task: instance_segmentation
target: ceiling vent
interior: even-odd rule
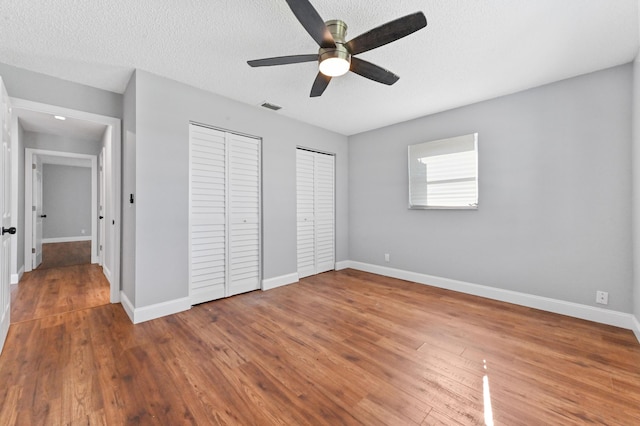
[[[282,109],[282,107],[268,102],[264,102],[259,106],[275,111]]]

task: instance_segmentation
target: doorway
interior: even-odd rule
[[[90,263],[99,263],[100,256],[99,251],[101,235],[97,233],[99,220],[98,211],[98,182],[97,155],[92,155],[25,148],[25,265],[31,264],[31,268],[25,268],[26,272],[38,268],[46,257],[42,254],[47,252],[47,245],[52,244],[90,242]]]
[[[121,123],[118,119],[75,110],[18,99],[13,99],[13,117],[12,142],[15,149],[14,164],[23,164],[25,168],[14,174],[15,182],[24,181],[23,201],[20,196],[18,185],[13,185],[14,205],[21,205],[20,211],[15,213],[25,219],[19,246],[12,252],[17,254],[12,259],[12,282],[17,283],[25,272],[33,271],[32,253],[34,232],[35,230],[33,212],[33,176],[31,172],[34,159],[44,159],[44,163],[67,162],[84,162],[83,166],[91,168],[91,218],[90,229],[85,229],[87,236],[91,235],[91,262],[102,265],[101,271],[109,283],[109,302],[114,303],[120,302],[120,209]],[[31,120],[30,126],[44,126],[43,130],[62,129],[67,125],[72,124],[75,132],[95,131],[96,127],[102,129],[101,144],[102,148],[98,154],[81,154],[82,149],[62,151],[48,149],[46,144],[36,144],[36,148],[24,148],[24,132],[19,120]],[[22,254],[22,265],[19,264],[17,255],[20,250]],[[103,181],[101,194],[98,185],[100,175]],[[102,170],[97,169],[99,156],[102,162]],[[49,119],[45,124],[35,123],[40,119]],[[56,116],[65,118],[59,122],[53,121]],[[19,157],[20,147],[24,153],[24,159]],[[69,148],[73,148],[73,143],[69,143]]]
[[[32,249],[31,258],[32,269],[40,269],[84,263],[99,263],[102,234],[98,233],[96,222],[105,222],[96,218],[98,209],[97,156],[26,148],[25,153],[25,164],[32,166],[31,170],[25,167],[25,211],[29,214],[29,203],[31,199],[31,228],[25,227],[25,247]]]

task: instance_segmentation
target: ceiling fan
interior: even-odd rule
[[[347,26],[342,20],[332,20],[324,22],[318,13],[308,0],[286,0],[289,6],[298,20],[320,47],[317,54],[307,54],[276,57],[247,61],[251,67],[271,66],[315,61],[319,61],[319,71],[313,84],[310,96],[317,97],[322,95],[332,78],[339,76],[351,71],[361,76],[386,85],[393,85],[400,77],[381,67],[354,56],[395,41],[423,28],[428,24],[423,13],[419,12],[396,19],[373,29],[347,42],[345,40]]]

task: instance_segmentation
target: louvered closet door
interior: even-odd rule
[[[334,208],[334,163],[335,157],[330,155],[316,153],[314,158],[315,160],[314,174],[315,192],[315,219],[316,273],[319,273],[335,269],[335,252],[334,219],[335,215]]]
[[[297,149],[297,240],[298,274],[299,278],[335,269],[335,195],[334,168],[335,156]]]
[[[315,274],[315,228],[314,224],[315,218],[315,204],[314,165],[314,153],[306,150],[297,149],[297,162],[296,177],[297,199],[297,267],[299,279],[301,278]]]
[[[230,239],[229,252],[229,283],[228,296],[258,289],[260,288],[260,178],[260,141],[252,138],[229,134],[229,193],[229,235]]]
[[[190,296],[192,305],[224,297],[226,293],[226,218],[226,136],[224,132],[194,125],[190,125],[191,175],[190,247],[191,251],[190,278]]]

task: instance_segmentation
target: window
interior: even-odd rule
[[[478,133],[427,142],[409,146],[409,208],[416,209],[438,208],[443,209],[477,209],[478,203],[478,163],[477,159]]]

